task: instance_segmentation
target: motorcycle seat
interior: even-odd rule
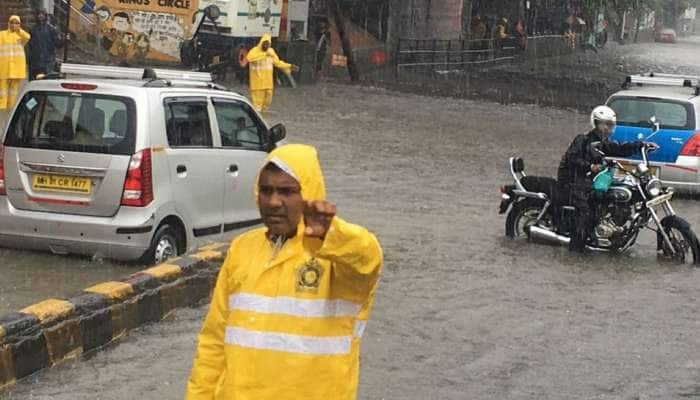
[[[557,191],[557,182],[555,179],[548,177],[530,176],[526,176],[521,179],[522,186],[527,190],[531,192],[542,193],[546,194],[550,199],[555,199]]]

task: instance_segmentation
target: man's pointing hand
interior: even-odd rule
[[[305,228],[304,234],[307,236],[322,239],[324,239],[329,228],[333,218],[336,214],[337,210],[335,204],[324,200],[315,200],[313,201],[305,201],[303,213],[304,216]]]

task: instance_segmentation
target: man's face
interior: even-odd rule
[[[117,16],[113,18],[113,26],[117,31],[124,32],[128,30],[129,26],[129,24],[128,19],[120,16]]]
[[[109,12],[107,10],[103,9],[96,11],[96,15],[99,17],[102,22],[106,21],[109,16]]]
[[[46,22],[46,14],[42,13],[38,13],[37,16],[37,20],[39,23],[43,23]]]
[[[262,43],[262,48],[265,52],[266,51],[270,48],[270,42],[268,41],[266,41]]]
[[[599,133],[603,139],[607,139],[613,132],[616,126],[614,122],[610,121],[601,121],[596,124],[597,129]]]
[[[259,190],[258,201],[262,218],[271,235],[281,235],[287,237],[292,237],[296,235],[298,225],[302,218],[304,202],[301,195],[301,189],[299,183],[293,178],[280,170],[265,168],[261,173],[259,181]]]

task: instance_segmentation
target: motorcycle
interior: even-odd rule
[[[595,191],[594,200],[595,223],[586,246],[589,250],[615,252],[624,252],[635,244],[641,230],[646,228],[656,232],[658,253],[662,256],[680,263],[700,264],[700,244],[689,223],[677,215],[671,205],[673,189],[665,186],[652,172],[648,159],[648,149],[646,145],[641,149],[642,161],[633,168],[626,168],[618,160],[602,158],[609,178],[607,190]],[[541,241],[568,246],[573,233],[576,209],[568,204],[559,204],[557,181],[552,178],[526,175],[524,161],[520,158],[509,158],[509,168],[515,183],[502,187],[499,214],[507,214],[505,225],[506,235],[512,238],[526,237],[530,240]]]

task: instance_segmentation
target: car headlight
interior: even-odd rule
[[[655,197],[661,194],[662,188],[662,182],[657,178],[652,178],[646,185],[645,189],[647,193],[653,197]]]

